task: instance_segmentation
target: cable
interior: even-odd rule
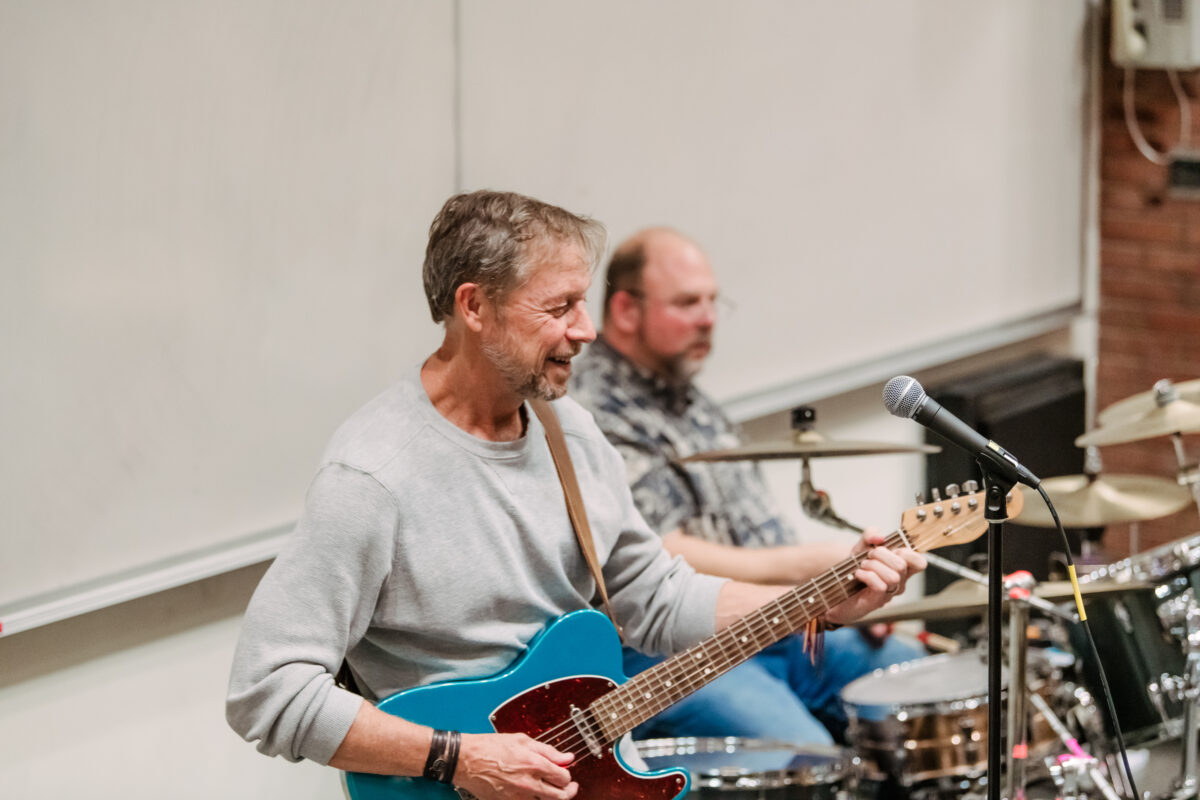
[[[1149,144],[1140,131],[1133,108],[1134,102],[1134,69],[1127,67],[1124,72],[1123,91],[1123,102],[1125,123],[1132,139],[1143,156],[1155,164],[1164,165],[1168,162],[1165,155],[1157,151]]]
[[[1176,70],[1167,70],[1168,79],[1180,108],[1180,140],[1178,146],[1185,149],[1190,146],[1191,113],[1189,100],[1184,92]]]
[[[1078,585],[1075,566],[1070,549],[1070,544],[1058,514],[1045,489],[1040,485],[1036,488],[1048,507],[1063,542],[1066,560],[1080,617],[1080,622],[1091,650],[1091,654],[1098,672],[1106,705],[1119,748],[1129,787],[1135,800],[1140,798],[1129,762],[1125,744],[1113,702],[1112,695],[1098,651],[1084,611],[1082,599]]]
[[[1124,72],[1123,91],[1123,106],[1125,123],[1131,137],[1139,151],[1145,158],[1158,165],[1166,165],[1169,160],[1167,154],[1159,152],[1152,147],[1142,134],[1134,112],[1135,68],[1127,67]],[[1191,118],[1190,104],[1175,70],[1167,70],[1168,79],[1180,109],[1180,131],[1178,147],[1189,147],[1190,137]]]

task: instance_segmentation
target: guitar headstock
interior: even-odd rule
[[[932,490],[932,502],[920,504],[902,514],[901,529],[913,549],[923,552],[941,547],[973,541],[987,530],[988,524],[985,515],[985,492],[979,491],[975,481],[967,481],[961,489],[955,483],[946,487],[946,498],[942,498],[939,489]],[[1010,519],[1018,514],[1023,506],[1023,497],[1018,487],[1014,489],[1007,495],[1007,512]]]

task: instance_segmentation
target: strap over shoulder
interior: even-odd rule
[[[547,442],[563,489],[568,513],[581,548],[600,593],[606,612],[620,634],[621,630],[611,606],[605,583],[598,562],[592,536],[580,490],[557,413],[547,401],[538,398],[528,401],[545,429]]]

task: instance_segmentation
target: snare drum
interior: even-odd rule
[[[850,791],[857,782],[860,761],[849,751],[837,747],[799,746],[777,741],[740,738],[677,738],[644,740],[636,743],[638,752],[651,769],[686,768],[692,777],[689,796],[714,800],[833,800]]]
[[[841,696],[849,721],[848,736],[863,760],[863,772],[872,779],[881,780],[891,777],[906,787],[925,780],[955,776],[976,777],[986,772],[988,720],[987,666],[975,651],[922,658],[877,670],[846,685]]]

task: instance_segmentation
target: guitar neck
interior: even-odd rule
[[[865,588],[853,575],[867,555],[863,553],[847,558],[822,575],[798,586],[690,648],[646,670],[594,701],[590,707],[593,718],[607,741],[614,741],[635,727],[806,624]],[[901,531],[887,536],[884,546],[894,550],[911,544]]]

